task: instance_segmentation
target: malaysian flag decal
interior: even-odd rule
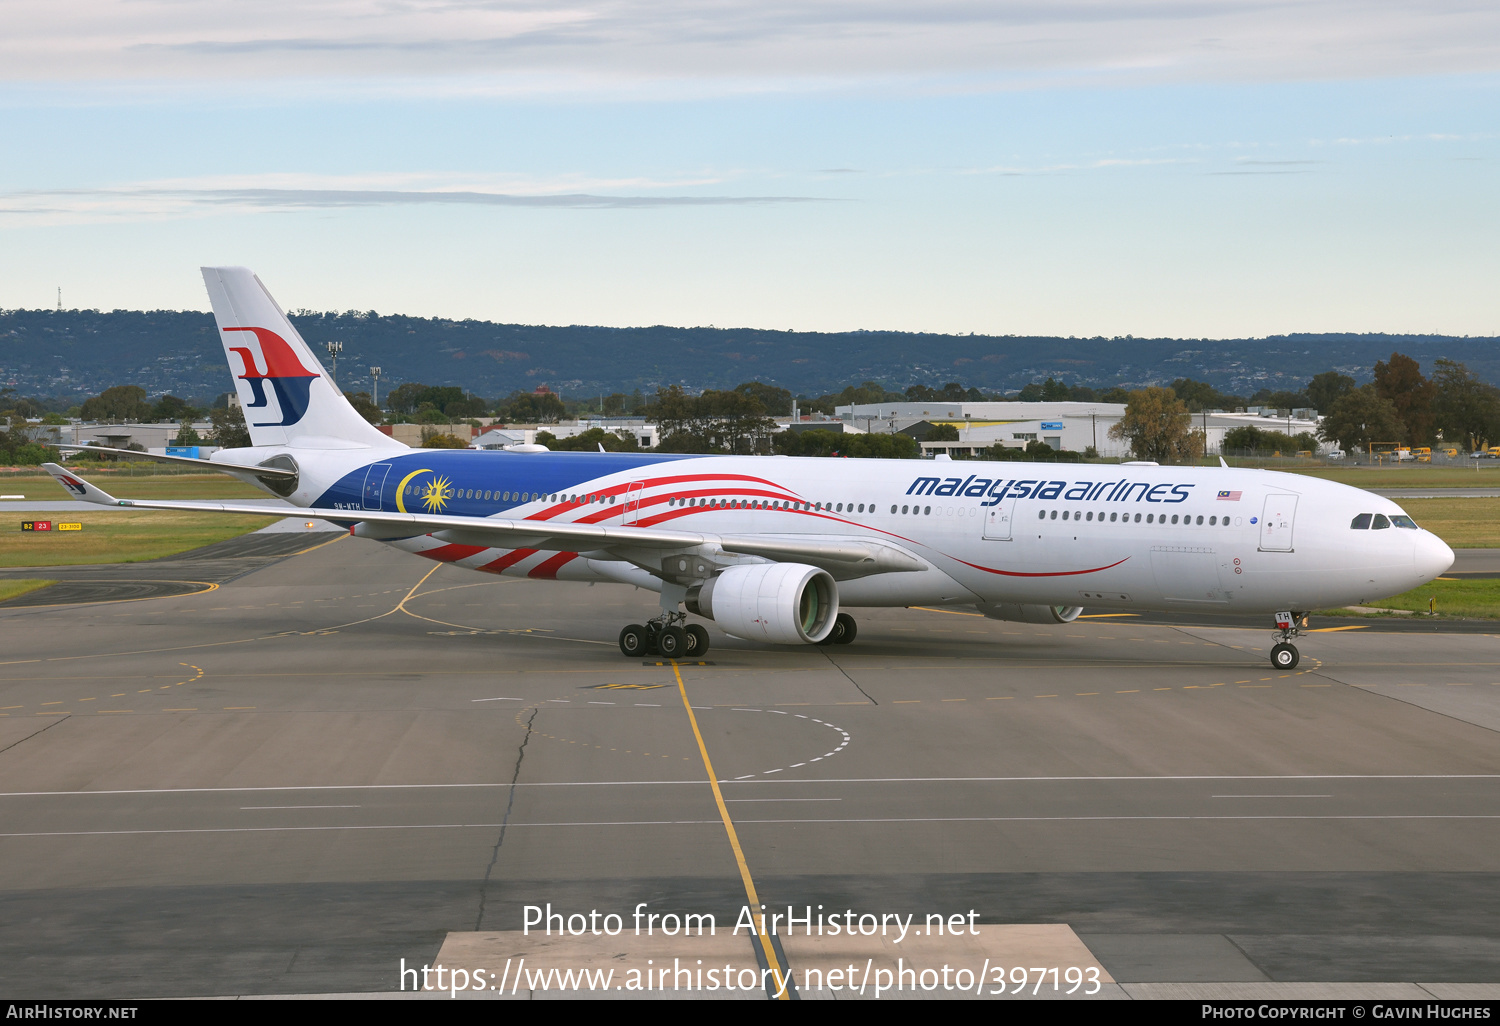
[[[1242,491],[1234,491],[1222,490],[1218,492],[1217,497],[1219,500],[1234,501],[1239,501],[1242,495]]]

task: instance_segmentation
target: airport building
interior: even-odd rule
[[[935,425],[950,425],[958,429],[959,440],[923,441],[923,455],[971,456],[998,443],[1010,448],[1023,448],[1031,441],[1041,441],[1055,450],[1083,452],[1092,446],[1102,458],[1129,458],[1128,442],[1110,437],[1109,431],[1124,418],[1125,404],[1069,402],[898,402],[837,407],[836,415],[851,431],[904,432],[923,438]],[[1306,432],[1316,435],[1320,423],[1315,409],[1282,410],[1254,406],[1238,412],[1211,411],[1192,414],[1192,429],[1204,432],[1208,454],[1222,454],[1225,434],[1236,428],[1248,426],[1295,435]],[[1317,452],[1328,450],[1327,442]]]
[[[836,407],[835,416],[856,430],[871,432],[903,432],[921,436],[937,424],[952,425],[959,431],[958,441],[923,443],[924,454],[969,455],[998,443],[1011,448],[1024,448],[1029,441],[1041,441],[1056,450],[1083,451],[1092,446],[1103,457],[1123,457],[1129,452],[1125,441],[1109,438],[1109,430],[1124,417],[1125,404],[1068,402],[899,402]]]

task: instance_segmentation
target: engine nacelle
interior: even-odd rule
[[[705,584],[690,589],[685,601],[689,611],[713,620],[731,635],[749,640],[761,640],[779,644],[804,644],[822,641],[831,631],[839,611],[836,581],[825,571],[809,565],[784,563],[732,566]]]
[[[1069,623],[1078,618],[1082,610],[1081,606],[1066,607],[1062,606],[1003,603],[978,606],[984,616],[993,619],[1006,621],[1047,624]]]

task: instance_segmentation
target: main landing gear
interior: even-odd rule
[[[623,655],[633,658],[648,655],[658,655],[671,659],[694,658],[706,654],[709,647],[709,636],[706,628],[698,624],[686,624],[686,613],[665,611],[660,615],[642,624],[627,625],[620,633],[618,644]]]
[[[664,610],[660,615],[642,624],[627,625],[620,633],[618,643],[622,654],[629,658],[657,655],[670,659],[698,658],[706,654],[709,648],[709,634],[701,624],[687,624],[685,613]],[[850,614],[840,613],[827,637],[817,643],[821,645],[848,644],[855,640],[858,625]]]
[[[1308,618],[1306,612],[1288,611],[1276,613],[1276,635],[1279,641],[1271,648],[1270,659],[1274,669],[1286,671],[1294,669],[1298,665],[1300,654],[1291,640],[1302,635],[1307,628]]]
[[[857,624],[853,617],[846,613],[838,613],[832,629],[827,636],[817,644],[822,645],[848,644],[855,640],[857,633]]]

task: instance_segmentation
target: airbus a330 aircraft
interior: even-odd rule
[[[1452,565],[1453,551],[1387,499],[1338,483],[1260,470],[1160,467],[1154,464],[1092,465],[412,449],[375,430],[350,406],[257,277],[245,268],[219,266],[202,270],[253,444],[194,462],[236,475],[363,538],[377,539],[414,554],[482,572],[552,580],[621,582],[660,592],[660,614],[619,634],[623,654],[690,657],[707,651],[709,634],[681,610],[713,621],[734,637],[784,644],[849,643],[857,629],[844,607],[961,604],[993,618],[1038,623],[1069,623],[1083,608],[1275,614],[1274,667],[1295,668],[1307,610],[1370,601],[1424,584]],[[47,470],[75,496],[104,505],[265,515],[265,506],[116,499],[57,464]]]

